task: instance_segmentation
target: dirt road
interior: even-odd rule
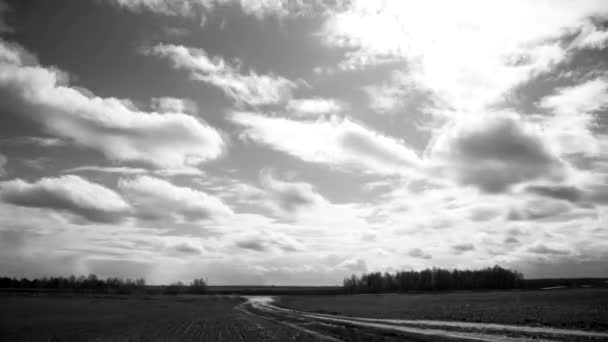
[[[238,306],[237,310],[252,317],[256,317],[297,330],[321,341],[486,341],[509,342],[534,341],[608,341],[608,333],[577,330],[481,323],[443,321],[417,320],[376,319],[311,313],[287,309],[273,305],[271,297],[252,297],[245,303]]]

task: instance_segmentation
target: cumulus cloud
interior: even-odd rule
[[[408,255],[414,258],[424,259],[427,260],[432,259],[432,255],[428,253],[427,253],[422,250],[418,248],[414,248],[409,250]]]
[[[175,252],[179,254],[194,255],[200,255],[202,252],[201,248],[197,246],[187,243],[183,242],[172,246],[169,249],[170,252]]]
[[[535,245],[530,247],[526,250],[529,252],[537,254],[554,255],[567,255],[571,253],[568,250],[564,249],[551,247],[547,246],[544,244],[537,244]]]
[[[582,27],[578,35],[571,44],[570,46],[574,48],[581,49],[602,49],[608,46],[608,30],[599,30],[596,26],[590,23]]]
[[[461,122],[445,128],[440,134],[432,147],[430,156],[434,163],[445,163],[441,166],[443,172],[454,177],[463,184],[476,186],[487,192],[502,192],[515,184],[536,179],[562,179],[565,175],[565,166],[543,139],[539,128],[526,123],[516,115],[501,114],[487,116]]]
[[[534,220],[547,219],[559,215],[565,214],[572,211],[572,207],[568,202],[561,200],[535,199],[526,201],[522,204],[511,209],[507,217],[508,220],[516,221],[529,220]]]
[[[273,251],[292,252],[301,251],[305,249],[304,245],[296,239],[293,238],[285,234],[271,231],[264,231],[257,233],[244,236],[236,240],[235,244],[238,248],[252,250],[258,252],[268,252]]]
[[[203,175],[204,173],[200,169],[193,167],[169,168],[151,170],[142,168],[130,167],[118,167],[106,166],[86,165],[67,169],[60,171],[63,173],[75,173],[88,172],[112,174],[129,174],[133,175],[138,174],[153,174],[159,176],[165,176],[188,175],[192,176],[197,175]]]
[[[0,196],[3,201],[19,206],[50,209],[70,213],[84,218],[90,221],[101,222],[115,222],[121,219],[130,212],[131,208],[119,194],[99,184],[90,182],[80,177],[72,175],[68,175],[55,178],[42,178],[32,184],[21,179],[17,179],[0,183]]]
[[[469,243],[462,243],[464,244],[460,244],[452,245],[451,247],[452,251],[456,253],[456,254],[460,254],[471,251],[475,250],[475,246],[473,244]]]
[[[67,76],[57,69],[41,66],[20,47],[0,40],[0,96],[3,110],[19,115],[23,115],[41,124],[50,134],[69,139],[80,145],[101,151],[110,159],[121,161],[143,161],[159,167],[168,167],[177,168],[199,164],[204,161],[217,158],[222,154],[225,144],[219,132],[198,119],[181,113],[162,114],[154,112],[149,113],[138,110],[128,101],[115,98],[104,98],[93,95],[88,91],[69,86]]]
[[[382,174],[410,174],[420,167],[421,162],[415,151],[410,148],[403,142],[393,138],[385,136],[347,119],[340,119],[320,120],[313,122],[269,117],[262,115],[246,112],[237,112],[230,115],[230,120],[237,124],[245,127],[242,136],[258,143],[270,146],[272,148],[308,162],[325,164],[338,167],[359,169],[369,173]]]
[[[149,220],[161,220],[171,217],[175,217],[184,221],[193,221],[218,218],[233,214],[232,210],[218,198],[207,194],[201,191],[186,187],[177,186],[167,181],[157,178],[143,175],[132,178],[121,178],[118,184],[118,188],[130,200],[136,211],[137,216],[142,219]]]
[[[576,85],[559,89],[555,93],[541,99],[539,105],[543,108],[549,109],[552,115],[542,117],[542,123],[547,135],[554,143],[561,154],[577,154],[581,153],[590,156],[596,156],[602,151],[602,141],[593,131],[603,122],[601,116],[596,116],[596,113],[608,108],[608,80],[599,77]]]
[[[576,187],[572,186],[563,185],[531,185],[524,189],[528,192],[548,197],[559,199],[567,200],[573,202],[579,201],[583,198],[584,194],[581,190]]]
[[[223,90],[226,95],[238,103],[244,103],[256,106],[280,103],[291,97],[292,90],[297,87],[295,83],[281,76],[269,75],[259,75],[254,70],[244,74],[240,72],[239,67],[230,64],[220,57],[209,57],[205,50],[198,48],[169,44],[158,44],[150,48],[144,49],[144,53],[168,59],[172,62],[173,68],[188,70],[192,79],[211,84]]]
[[[302,182],[288,182],[277,179],[270,170],[263,170],[260,174],[260,182],[268,197],[271,208],[282,216],[291,217],[298,214],[312,210],[316,207],[329,205],[328,201],[314,189],[312,185]]]
[[[287,104],[286,109],[289,114],[296,117],[310,117],[314,118],[322,115],[340,113],[343,109],[343,105],[339,102],[333,99],[319,98],[308,98],[306,99],[291,99]]]
[[[122,7],[132,11],[139,12],[146,11],[162,15],[171,16],[193,17],[198,16],[203,17],[208,13],[220,6],[237,6],[246,14],[261,19],[271,16],[281,18],[291,14],[292,15],[304,14],[313,9],[314,3],[310,2],[279,0],[268,1],[246,0],[109,0]]]
[[[197,104],[192,100],[172,97],[158,97],[151,100],[152,108],[157,111],[163,113],[185,113],[194,114],[198,112]]]

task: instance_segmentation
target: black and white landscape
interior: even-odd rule
[[[97,341],[436,341],[523,341],[528,340],[593,341],[608,340],[608,3],[604,0],[411,0],[0,0],[0,308],[0,340]]]

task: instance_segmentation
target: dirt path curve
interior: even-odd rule
[[[489,342],[558,341],[608,341],[608,333],[577,330],[522,326],[487,323],[456,322],[452,321],[426,320],[376,319],[369,318],[319,314],[287,309],[272,305],[273,298],[269,297],[251,297],[247,302],[241,305],[239,309],[249,314],[284,324],[316,336],[322,341],[340,341],[351,340],[343,334],[352,334],[352,336],[367,336],[370,340],[401,341],[405,340],[428,341],[485,341]]]

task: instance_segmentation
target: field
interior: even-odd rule
[[[596,330],[608,332],[608,289],[568,289],[537,291],[507,291],[447,293],[439,294],[372,294],[333,296],[290,296],[282,297],[278,305],[283,307],[312,312],[362,317],[412,319],[423,319],[496,323]]]
[[[241,342],[326,341],[491,341],[514,342],[534,340],[587,342],[608,340],[608,289],[579,289],[575,290],[481,292],[469,293],[348,295],[293,295],[276,298],[258,296],[246,298],[221,295],[137,295],[47,294],[0,293],[0,341],[97,341],[149,342],[154,341],[237,341]],[[515,324],[515,326],[479,323],[478,322]]]
[[[244,301],[236,297],[206,296],[180,296],[168,297],[160,296],[138,297],[104,296],[57,296],[30,296],[0,295],[0,341],[97,341],[123,341],[127,342],[170,341],[311,341],[310,336],[269,321],[244,314],[233,309]]]

